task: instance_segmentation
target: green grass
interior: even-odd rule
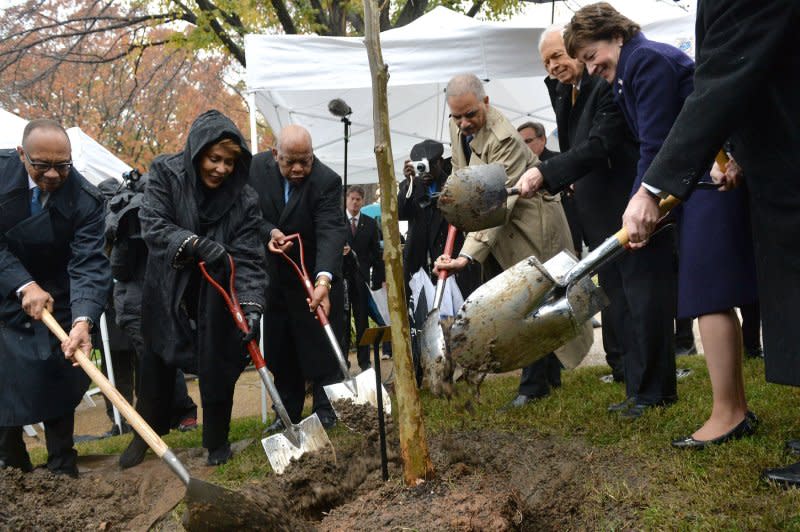
[[[746,388],[751,409],[762,419],[755,436],[698,452],[683,452],[670,448],[669,440],[693,432],[709,415],[711,404],[710,387],[703,357],[680,357],[678,366],[692,368],[692,374],[678,382],[679,400],[674,406],[649,410],[635,422],[622,421],[606,413],[607,404],[625,399],[622,384],[602,384],[598,379],[606,370],[600,366],[563,373],[563,386],[548,397],[517,410],[497,412],[516,393],[517,377],[505,376],[485,380],[480,398],[464,408],[469,391],[459,384],[459,397],[450,401],[422,393],[426,427],[429,435],[455,430],[533,431],[546,436],[579,439],[602,452],[618,455],[631,462],[633,479],[640,474],[646,481],[646,489],[616,481],[598,484],[583,504],[588,507],[585,511],[598,514],[597,529],[696,530],[800,530],[800,490],[781,490],[758,481],[761,469],[797,461],[782,449],[787,438],[800,436],[800,389],[766,384],[761,360],[745,361]],[[268,475],[270,470],[260,445],[252,445],[216,471],[213,481],[232,486]],[[130,438],[125,436],[78,445],[80,454],[120,454]],[[247,438],[261,439],[262,424],[255,417],[233,421],[231,441]],[[165,439],[171,447],[201,447],[200,431],[188,433],[171,432]],[[607,510],[624,503],[635,506],[634,521],[620,525]],[[348,444],[354,436],[339,426],[329,433],[334,446]],[[34,461],[44,461],[44,450],[33,450]]]

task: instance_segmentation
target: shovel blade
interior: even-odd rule
[[[304,419],[298,424],[294,425],[283,433],[271,435],[261,440],[262,445],[274,472],[279,475],[283,473],[293,459],[297,460],[304,454],[323,450],[332,445],[325,430],[316,414],[312,415]],[[296,441],[300,445],[295,445],[292,440]],[[289,437],[285,434],[291,431]]]
[[[351,401],[356,404],[368,404],[376,408],[378,407],[377,399],[376,376],[374,369],[370,368],[362,372],[354,377],[356,391],[355,395],[349,385],[345,382],[336,383],[324,386],[324,390],[335,411],[336,411],[336,403],[340,401]],[[388,416],[391,415],[391,403],[389,395],[385,388],[381,385],[384,414]]]
[[[493,164],[470,166],[458,170],[447,179],[438,200],[438,206],[449,223],[464,231],[477,231],[501,225],[505,222],[507,194],[506,185],[507,177],[503,165],[497,163]]]
[[[228,530],[245,529],[250,527],[254,524],[265,525],[275,521],[274,517],[268,516],[263,509],[256,505],[248,502],[240,493],[195,478],[191,478],[187,487],[185,500],[187,509],[182,518],[182,524],[187,530],[194,531]]]
[[[448,392],[452,378],[453,366],[448,354],[446,338],[438,309],[433,309],[428,315],[423,325],[421,333],[421,357],[420,361],[423,369],[423,383],[436,397]]]

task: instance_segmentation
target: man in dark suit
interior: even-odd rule
[[[745,179],[749,192],[763,333],[766,379],[771,382],[800,387],[800,312],[795,305],[785,303],[800,300],[800,252],[797,245],[797,235],[800,231],[800,119],[800,101],[796,95],[800,69],[800,55],[794,52],[800,44],[800,4],[791,0],[764,2],[753,0],[699,0],[696,17],[697,47],[694,90],[687,98],[670,132],[625,211],[624,222],[633,246],[640,247],[647,243],[658,215],[658,197],[670,194],[686,200],[699,179],[708,171],[720,147],[729,140],[736,164],[712,174],[725,189],[735,186],[738,178]],[[788,466],[764,470],[762,478],[787,486],[800,487],[800,462]],[[800,440],[790,440],[786,445],[792,452],[800,454]]]
[[[74,411],[89,383],[88,377],[69,360],[79,348],[86,353],[91,351],[90,331],[101,315],[111,289],[111,274],[108,261],[103,252],[104,236],[103,200],[98,190],[72,167],[70,142],[66,132],[58,123],[48,120],[33,120],[26,126],[20,148],[0,152],[0,302],[0,439],[0,468],[12,467],[31,472],[32,466],[22,436],[23,425],[44,421],[47,452],[47,469],[54,473],[77,477],[77,453],[73,446]],[[45,309],[50,311],[70,336],[62,344],[40,321]]]
[[[270,278],[264,322],[265,358],[281,397],[293,422],[301,421],[307,380],[312,383],[313,409],[325,427],[333,427],[336,417],[322,387],[343,379],[325,332],[313,315],[320,304],[328,316],[337,337],[341,336],[343,323],[342,254],[346,239],[346,229],[341,211],[341,178],[314,156],[310,134],[303,127],[292,125],[282,129],[273,150],[256,154],[252,162],[249,183],[258,193],[264,220],[262,237],[270,252],[267,256],[267,270]],[[306,266],[315,284],[312,298],[308,301],[305,289],[291,266],[279,255],[282,250],[299,263],[299,247],[285,237],[298,232],[304,244]],[[278,419],[267,429],[271,431],[282,430],[282,422]]]
[[[370,217],[360,214],[364,199],[364,189],[358,185],[349,187],[346,198],[347,242],[345,249],[345,262],[352,265],[345,271],[349,301],[356,328],[356,338],[358,342],[368,324],[368,282],[374,291],[385,285],[385,276],[380,244],[380,232],[376,221]],[[361,370],[370,369],[369,346],[359,346],[357,358]],[[345,353],[349,352],[349,334],[345,334]],[[351,260],[353,252],[357,261]]]
[[[565,50],[561,27],[553,26],[543,33],[540,42],[540,54],[549,76],[545,81],[557,119],[561,153],[523,174],[519,186],[524,194],[542,187],[554,193],[575,183],[575,204],[583,231],[583,237],[590,249],[594,249],[617,230],[636,174],[638,146],[613,98],[611,87],[603,80],[588,75],[583,64],[569,56]],[[625,380],[627,400],[610,406],[610,410],[628,418],[637,418],[645,407],[636,397],[652,398],[653,402],[670,402],[675,400],[675,379],[672,322],[674,313],[664,312],[665,303],[675,299],[675,286],[657,278],[653,263],[672,260],[672,247],[663,246],[649,255],[628,254],[602,268],[599,273],[600,283],[611,303],[602,313],[603,343],[614,380]]]

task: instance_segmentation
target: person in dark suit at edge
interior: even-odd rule
[[[312,383],[312,409],[326,428],[334,426],[337,419],[322,386],[342,380],[342,375],[323,329],[315,318],[316,308],[321,305],[331,324],[337,338],[341,337],[343,322],[342,252],[346,241],[346,228],[341,210],[341,178],[314,156],[310,132],[298,125],[289,125],[280,131],[274,149],[255,155],[251,166],[249,184],[257,191],[264,220],[261,231],[262,240],[268,247],[267,266],[270,282],[267,292],[267,305],[264,317],[265,359],[292,422],[301,422],[307,381]],[[285,237],[298,232],[304,244],[306,265],[314,283],[313,298],[308,301],[305,289],[293,269],[280,254],[281,249],[299,264],[299,247]],[[268,432],[283,430],[283,424],[279,418],[267,428]]]
[[[374,291],[385,285],[385,276],[380,243],[381,237],[379,229],[375,220],[361,213],[365,192],[362,186],[355,185],[348,188],[346,199],[347,241],[344,250],[345,260],[345,275],[351,311],[355,322],[357,343],[368,326],[368,282]],[[371,368],[369,346],[358,345],[357,354],[359,367],[363,370]],[[349,327],[345,327],[345,353],[349,353]],[[348,318],[346,325],[350,323]]]

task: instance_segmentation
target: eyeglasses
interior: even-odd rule
[[[60,174],[66,174],[71,168],[73,163],[70,161],[55,163],[51,163],[39,161],[32,161],[26,151],[24,153],[25,159],[32,168],[38,172],[44,173],[51,169],[53,169]]]
[[[451,114],[449,115],[453,120],[458,121],[462,119],[463,118],[469,120],[475,118],[480,111],[479,109],[476,109],[471,111],[467,112],[462,115]]]

